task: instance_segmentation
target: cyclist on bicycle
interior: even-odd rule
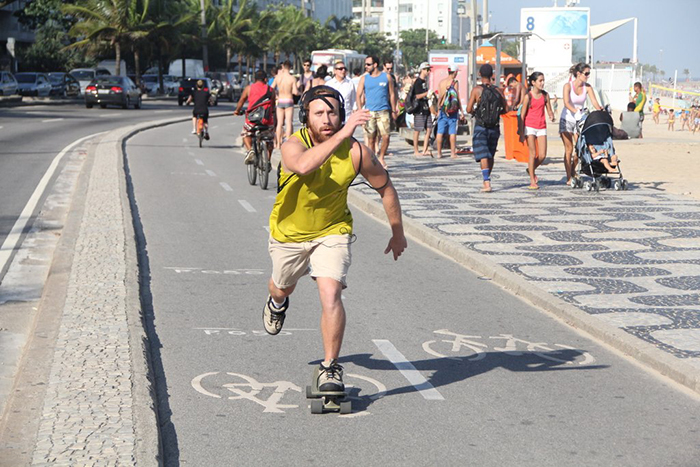
[[[275,95],[274,91],[266,82],[266,73],[263,69],[255,72],[255,82],[245,88],[240,98],[234,113],[236,115],[242,115],[242,109],[245,103],[248,102],[248,110],[241,135],[247,152],[245,160],[245,164],[252,164],[255,160],[255,154],[252,148],[252,143],[253,131],[256,126],[273,127],[275,123],[274,117],[275,113]],[[264,116],[260,122],[253,123],[248,120],[249,112],[260,106],[264,109]],[[270,152],[273,150],[274,141],[269,143]]]
[[[194,102],[193,115],[193,134],[197,134],[197,119],[202,117],[203,123],[204,138],[209,141],[208,124],[208,117],[209,115],[208,108],[211,97],[210,91],[204,89],[204,81],[199,79],[196,83],[196,88],[188,98],[187,105]]]

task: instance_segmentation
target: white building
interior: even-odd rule
[[[353,0],[353,16],[357,22],[361,23],[363,6],[365,10],[364,19],[366,32],[386,32],[392,40],[397,40],[399,30],[420,29],[430,29],[440,38],[444,38],[447,43],[459,43],[460,19],[457,12],[458,0]],[[462,31],[465,35],[469,22],[467,18],[463,18]]]

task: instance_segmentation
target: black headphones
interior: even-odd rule
[[[322,99],[330,108],[334,106],[325,98],[329,97],[338,100],[339,104],[339,115],[341,123],[345,121],[345,104],[343,96],[335,89],[329,86],[322,85],[320,86],[315,86],[301,96],[301,103],[299,111],[299,120],[302,125],[306,125],[308,121],[308,107],[313,100]]]

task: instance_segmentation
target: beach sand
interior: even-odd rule
[[[676,118],[676,130],[672,132],[667,130],[666,117],[661,115],[659,125],[654,123],[651,114],[646,114],[643,126],[644,139],[614,140],[615,149],[621,162],[621,168],[625,178],[632,184],[691,197],[700,200],[700,130],[694,135],[688,130],[680,131],[680,119]],[[548,122],[548,147],[546,164],[561,165],[562,183],[565,177],[563,161],[563,144],[558,134],[558,117],[556,123]],[[619,121],[619,111],[613,111],[613,117],[617,127]],[[497,154],[504,159],[503,139]]]

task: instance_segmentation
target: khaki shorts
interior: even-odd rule
[[[341,283],[343,288],[347,287],[346,278],[351,262],[350,235],[330,235],[309,242],[293,243],[286,243],[280,242],[271,237],[269,239],[268,250],[273,263],[272,279],[275,286],[282,289],[295,285],[302,276],[309,273],[314,280],[318,277],[324,277],[333,279]]]
[[[375,137],[378,131],[380,135],[384,136],[389,135],[391,123],[391,116],[389,110],[384,110],[380,111],[370,111],[370,118],[364,126],[364,132],[369,137]]]

